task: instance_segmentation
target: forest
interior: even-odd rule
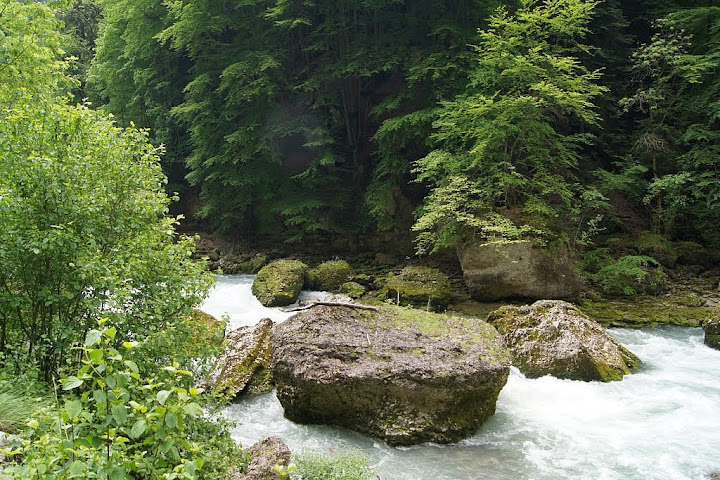
[[[164,170],[170,180],[169,189],[184,200],[175,208],[230,238],[264,235],[290,242],[393,232],[406,239],[412,229],[418,252],[432,251],[467,237],[561,235],[580,249],[599,233],[652,231],[672,240],[693,240],[706,245],[719,246],[718,99],[719,11],[713,2],[632,1],[498,2],[419,0],[353,1],[146,2],[130,0],[93,4],[84,0],[62,13],[80,86],[73,92],[77,99],[87,98],[96,107],[113,114],[118,123],[150,128],[151,142],[165,145]]]
[[[522,290],[478,296],[465,275],[463,301],[570,298],[611,327],[641,327],[667,323],[697,327],[717,313],[720,248],[720,7],[712,0],[215,0],[0,0],[0,479],[195,479],[244,478],[251,455],[232,439],[232,424],[211,413],[231,400],[203,384],[223,346],[228,321],[196,310],[214,289],[218,261],[201,248],[203,241],[261,254],[262,263],[244,269],[254,274],[271,259],[309,255],[308,263],[343,258],[372,270],[342,273],[370,312],[391,306],[405,312],[388,285],[405,281],[437,283],[409,278],[438,258],[444,272],[432,272],[448,293],[440,302],[426,292],[416,308],[443,310],[451,303],[448,271],[476,261],[462,257],[471,247],[531,243],[557,259],[571,258],[572,295],[527,295]],[[346,459],[362,478],[377,478],[353,455],[319,467],[307,458],[297,472],[277,467],[277,478],[341,478],[302,473],[337,468]],[[290,260],[299,273],[298,290],[339,290],[340,284],[321,289],[323,267]],[[640,322],[626,312],[645,311]],[[392,262],[376,261],[383,254],[391,254]]]

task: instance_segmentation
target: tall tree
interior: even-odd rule
[[[479,33],[479,43],[475,47],[477,62],[468,91],[444,105],[434,125],[436,130],[432,138],[436,149],[416,163],[417,178],[433,188],[413,229],[419,232],[417,249],[421,252],[449,245],[464,239],[515,238],[531,235],[543,235],[561,229],[564,214],[573,203],[577,189],[574,174],[580,155],[580,148],[591,140],[591,136],[583,131],[584,127],[597,124],[599,119],[592,101],[606,89],[597,83],[601,73],[587,70],[573,55],[586,50],[583,40],[596,2],[579,0],[551,0],[543,2],[525,0],[514,15],[501,7],[492,18],[488,29]]]

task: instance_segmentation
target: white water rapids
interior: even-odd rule
[[[232,435],[245,447],[271,434],[283,438],[293,451],[314,450],[326,452],[344,448],[361,450],[370,457],[373,468],[382,479],[461,480],[585,479],[593,480],[701,480],[713,472],[720,472],[720,352],[703,345],[702,330],[696,328],[663,327],[643,330],[612,329],[611,334],[643,360],[643,368],[619,382],[607,383],[560,380],[550,377],[527,379],[514,368],[498,400],[496,414],[471,438],[454,445],[424,445],[407,448],[392,448],[379,441],[336,427],[297,425],[283,418],[283,410],[273,393],[245,399],[226,408],[223,413],[238,424]],[[216,287],[202,307],[206,312],[218,316],[228,314],[231,328],[253,324],[265,316],[283,322],[290,314],[263,307],[250,293],[252,276],[220,276]]]

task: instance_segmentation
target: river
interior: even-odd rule
[[[298,425],[284,419],[282,408],[273,393],[245,399],[224,409],[223,414],[237,423],[232,436],[245,447],[271,434],[283,438],[293,451],[311,450],[330,452],[342,449],[359,449],[369,456],[373,467],[381,479],[458,480],[588,479],[594,480],[701,480],[710,472],[720,472],[720,352],[704,346],[701,328],[662,327],[642,330],[612,329],[611,334],[643,360],[643,368],[620,382],[607,383],[561,380],[551,377],[528,379],[514,368],[498,400],[496,413],[473,437],[453,445],[423,445],[406,448],[392,448],[379,441],[336,427]],[[218,283],[202,308],[213,315],[227,314],[231,328],[253,324],[265,316],[281,322],[291,314],[263,307],[250,293],[252,276],[218,276]],[[307,298],[322,293],[304,292]]]

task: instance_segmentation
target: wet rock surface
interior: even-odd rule
[[[545,375],[552,375],[559,378],[589,381],[611,381],[618,380],[639,366],[640,360],[616,340],[599,324],[589,318],[573,305],[564,301],[545,300],[521,307],[505,306],[489,314],[488,320],[503,336],[514,358],[514,363],[527,377],[539,377]]]
[[[381,307],[379,312],[342,307],[318,306],[299,314],[274,328],[272,339],[272,374],[287,418],[300,423],[337,425],[382,439],[391,445],[408,445],[426,442],[449,443],[471,436],[483,422],[493,414],[498,395],[507,380],[510,358],[500,336],[485,322],[392,307]]]
[[[242,393],[262,393],[272,390],[270,370],[270,339],[274,324],[270,319],[264,318],[257,325],[250,327],[242,327],[228,333],[225,340],[225,349],[223,353],[218,359],[215,366],[208,376],[208,384],[214,390],[232,399]]]

